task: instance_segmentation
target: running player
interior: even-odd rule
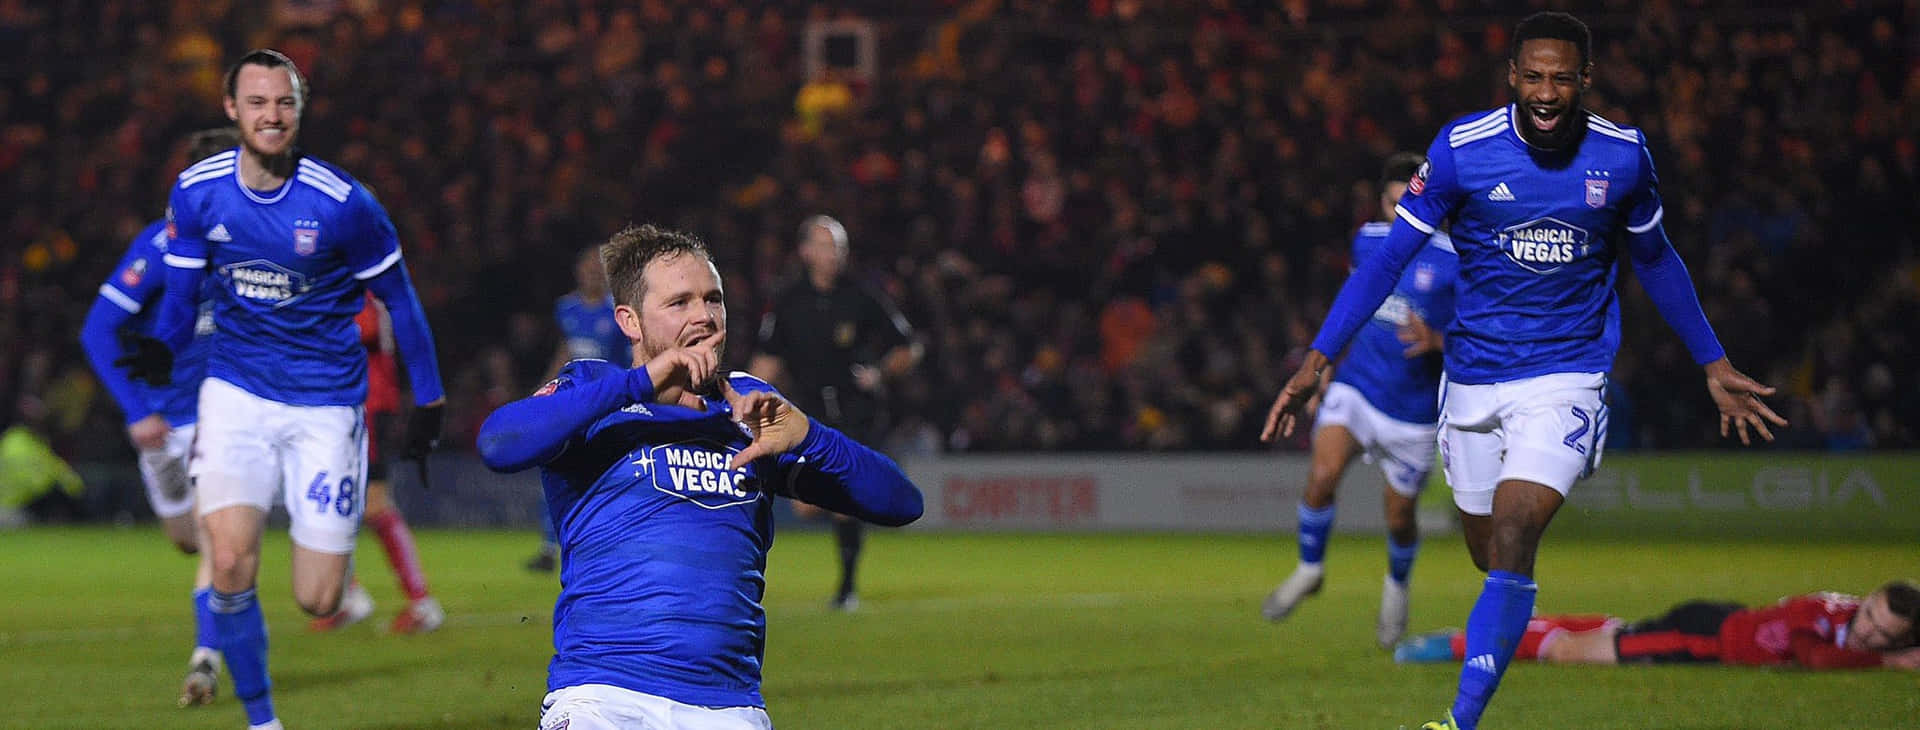
[[[1602,392],[1620,338],[1615,259],[1624,252],[1653,302],[1704,370],[1705,384],[1720,413],[1722,435],[1736,430],[1743,443],[1786,423],[1759,399],[1774,392],[1734,369],[1700,308],[1691,280],[1660,225],[1664,214],[1650,155],[1642,134],[1582,109],[1581,97],[1591,82],[1590,33],[1582,22],[1562,12],[1531,15],[1515,27],[1508,80],[1517,102],[1456,120],[1439,133],[1396,212],[1397,220],[1378,252],[1361,263],[1342,289],[1300,370],[1289,380],[1269,415],[1269,426],[1289,435],[1309,399],[1324,387],[1330,353],[1339,353],[1387,295],[1427,238],[1448,223],[1461,268],[1455,323],[1447,332],[1439,444],[1470,554],[1489,575],[1466,624],[1469,653],[1449,716],[1425,728],[1470,730],[1478,725],[1532,612],[1537,589],[1532,576],[1539,539],[1574,483],[1598,465],[1607,425]]]
[[[219,416],[200,424],[190,468],[212,568],[211,607],[219,646],[251,727],[279,728],[268,683],[266,626],[255,593],[264,518],[278,496],[290,515],[292,588],[296,602],[312,616],[332,615],[339,607],[364,502],[366,355],[352,322],[368,290],[387,304],[415,397],[405,457],[422,458],[438,443],[443,395],[432,338],[401,256],[395,231],[385,211],[366,189],[338,168],[302,154],[294,146],[306,95],[304,82],[293,62],[274,50],[257,50],[242,57],[225,75],[224,109],[240,130],[241,148],[209,157],[180,174],[169,207],[166,293],[153,339],[139,340],[132,362],[133,376],[160,383],[167,381],[174,354],[189,341],[200,287],[211,273],[214,323],[198,411]]]
[[[1441,375],[1442,334],[1451,320],[1458,262],[1446,233],[1436,231],[1345,355],[1317,413],[1312,439],[1312,463],[1307,489],[1298,508],[1298,566],[1267,598],[1261,610],[1269,621],[1283,621],[1303,599],[1320,591],[1324,574],[1322,563],[1335,515],[1335,491],[1355,455],[1379,465],[1386,478],[1385,513],[1388,535],[1388,563],[1375,634],[1380,647],[1391,648],[1404,634],[1408,620],[1408,580],[1419,545],[1415,506],[1434,460],[1438,413],[1436,393]],[[1401,152],[1389,158],[1381,180],[1381,220],[1364,224],[1353,241],[1353,261],[1362,261],[1384,240],[1407,181],[1425,160],[1418,153]],[[1270,442],[1275,435],[1270,428],[1261,435]]]
[[[211,586],[211,567],[197,532],[192,481],[188,477],[188,457],[196,428],[197,390],[205,370],[206,337],[212,327],[210,305],[198,309],[193,338],[174,361],[170,385],[154,387],[133,380],[113,364],[122,352],[117,338],[123,329],[150,335],[165,281],[162,259],[167,251],[166,220],[150,222],[134,239],[111,276],[102,285],[82,327],[81,342],[95,374],[125,415],[129,438],[138,452],[138,463],[149,502],[171,542],[184,554],[197,555],[193,594],[196,642],[178,701],[182,708],[209,703],[215,698],[221,664],[206,599]],[[188,139],[187,162],[193,163],[238,145],[238,134],[230,127],[198,131]]]

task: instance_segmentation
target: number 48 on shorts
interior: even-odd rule
[[[356,487],[353,477],[349,475],[341,478],[336,487],[329,479],[328,472],[322,471],[315,476],[306,490],[306,499],[314,505],[314,511],[323,514],[327,512],[330,506],[341,517],[353,517],[357,504]]]

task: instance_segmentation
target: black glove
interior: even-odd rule
[[[115,366],[127,369],[131,378],[143,381],[152,386],[165,386],[170,384],[174,353],[160,340],[144,335],[122,331],[120,339],[124,354],[113,362]]]
[[[428,454],[438,447],[443,425],[443,408],[439,405],[415,407],[410,414],[403,455],[408,460],[424,461]]]
[[[443,408],[439,405],[432,406],[416,406],[410,415],[403,457],[416,462],[421,488],[431,489],[427,455],[438,447],[443,423]]]

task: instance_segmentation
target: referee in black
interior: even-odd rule
[[[800,226],[798,252],[805,274],[779,291],[761,322],[758,349],[748,370],[775,384],[804,412],[864,444],[879,446],[883,441],[887,423],[885,382],[908,374],[920,361],[924,349],[913,336],[911,326],[885,294],[846,274],[850,243],[844,226],[832,217],[816,214]],[[854,611],[858,606],[854,576],[863,541],[863,524],[854,518],[836,514],[833,518],[842,576],[830,606],[839,611]],[[794,513],[805,519],[822,510],[794,501]]]

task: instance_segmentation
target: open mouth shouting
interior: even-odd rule
[[[1560,131],[1566,122],[1568,107],[1564,105],[1536,103],[1529,103],[1524,105],[1525,115],[1533,131],[1541,135],[1548,136],[1554,135]]]

